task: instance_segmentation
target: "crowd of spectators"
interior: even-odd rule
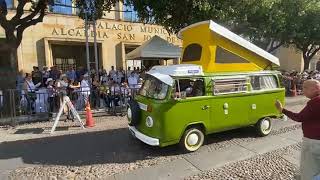
[[[141,69],[137,68],[131,69],[129,66],[126,71],[121,68],[116,70],[113,65],[108,73],[104,68],[98,71],[92,70],[88,73],[84,67],[78,67],[77,69],[71,68],[64,73],[55,66],[51,67],[52,68],[43,67],[41,71],[38,67],[33,67],[33,71],[30,73],[26,73],[20,72],[16,79],[18,92],[21,96],[20,105],[26,108],[26,111],[30,112],[41,111],[56,112],[63,103],[63,96],[68,95],[78,110],[83,110],[87,102],[91,102],[91,106],[96,109],[103,108],[110,108],[116,106],[125,105],[125,102],[122,103],[123,97],[129,97],[140,88],[145,75],[146,69],[144,68]],[[320,71],[305,71],[301,72],[293,71],[282,71],[282,80],[286,90],[286,96],[302,95],[302,85],[305,80],[310,79],[315,79],[320,81]],[[43,109],[37,110],[37,106]],[[40,105],[36,106],[37,100]]]
[[[316,70],[314,71],[309,71],[307,70],[302,72],[292,71],[290,72],[286,71],[282,71],[282,75],[283,83],[285,87],[286,91],[286,96],[291,96],[300,95],[302,94],[303,82],[309,79],[315,79],[320,81],[320,72]]]
[[[24,107],[27,112],[36,112],[41,111],[56,112],[62,104],[64,96],[69,96],[75,106],[79,110],[83,110],[87,102],[90,102],[92,107],[97,109],[102,108],[110,108],[116,106],[124,105],[123,99],[131,97],[135,91],[141,87],[145,71],[138,68],[131,70],[130,66],[125,72],[122,68],[116,70],[113,65],[108,73],[105,69],[102,69],[97,72],[91,69],[90,74],[82,67],[75,69],[71,67],[68,71],[63,72],[54,66],[49,69],[44,66],[41,71],[38,67],[33,67],[33,71],[30,73],[25,73],[21,71],[17,77],[17,89],[21,96],[20,105]],[[42,110],[37,109],[41,106]]]

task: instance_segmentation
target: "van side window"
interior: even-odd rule
[[[184,98],[193,97],[204,96],[205,94],[205,92],[204,79],[198,78],[194,79],[180,79],[175,81],[175,98]]]
[[[271,75],[263,75],[259,76],[251,76],[250,79],[251,87],[252,85],[252,90],[262,90],[273,89],[278,88],[278,84],[275,76]]]
[[[225,79],[213,80],[213,94],[216,95],[230,94],[234,93],[247,92],[247,79],[243,78],[244,79]]]
[[[216,51],[216,58],[215,62],[218,63],[249,63],[249,61],[229,51],[221,47],[217,46]]]
[[[199,61],[201,58],[202,50],[202,46],[198,44],[194,43],[189,45],[185,48],[183,55],[182,62],[197,61]]]

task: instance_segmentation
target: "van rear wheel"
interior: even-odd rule
[[[187,129],[182,137],[180,141],[180,145],[183,150],[187,152],[193,152],[197,150],[203,145],[204,139],[204,134],[199,128],[193,127],[188,129]]]
[[[262,119],[261,119],[257,122],[255,126],[257,131],[258,135],[263,137],[269,135],[272,129],[272,127],[271,118],[267,117],[266,117]]]

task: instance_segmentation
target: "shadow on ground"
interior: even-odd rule
[[[20,129],[16,130],[14,134],[41,134],[45,131],[44,130],[43,128],[28,128],[24,129]]]
[[[0,144],[0,160],[14,158],[21,158],[25,164],[62,165],[68,166],[71,165],[88,165],[95,164],[118,163],[130,163],[139,160],[143,160],[163,156],[172,156],[184,153],[176,146],[171,146],[163,148],[153,147],[144,144],[132,137],[127,128],[118,129],[95,132],[90,132],[79,134],[68,135],[35,139],[10,142],[4,142]],[[244,128],[246,129],[235,130],[208,136],[207,144],[216,143],[235,138],[255,137],[255,133],[252,129]],[[35,133],[39,133],[41,130],[34,129]],[[19,133],[24,133],[22,129]]]

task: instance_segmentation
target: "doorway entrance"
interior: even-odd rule
[[[126,59],[126,70],[127,70],[129,66],[131,69],[132,70],[136,68],[142,69],[141,68],[141,60],[132,60],[128,59],[127,61]],[[127,54],[132,51],[138,47],[140,46],[138,45],[125,45],[125,54]]]
[[[80,67],[87,69],[86,50],[86,48],[85,43],[67,43],[65,44],[51,44],[52,51],[53,65],[57,66],[59,70],[61,70],[65,73],[69,68],[73,67],[72,68],[76,69]],[[94,51],[94,47],[92,43],[90,43],[89,46],[89,52],[90,58],[89,56],[90,64],[90,69],[95,69],[96,63],[95,64]],[[102,67],[102,58],[101,43],[98,43],[98,66],[100,70]]]

